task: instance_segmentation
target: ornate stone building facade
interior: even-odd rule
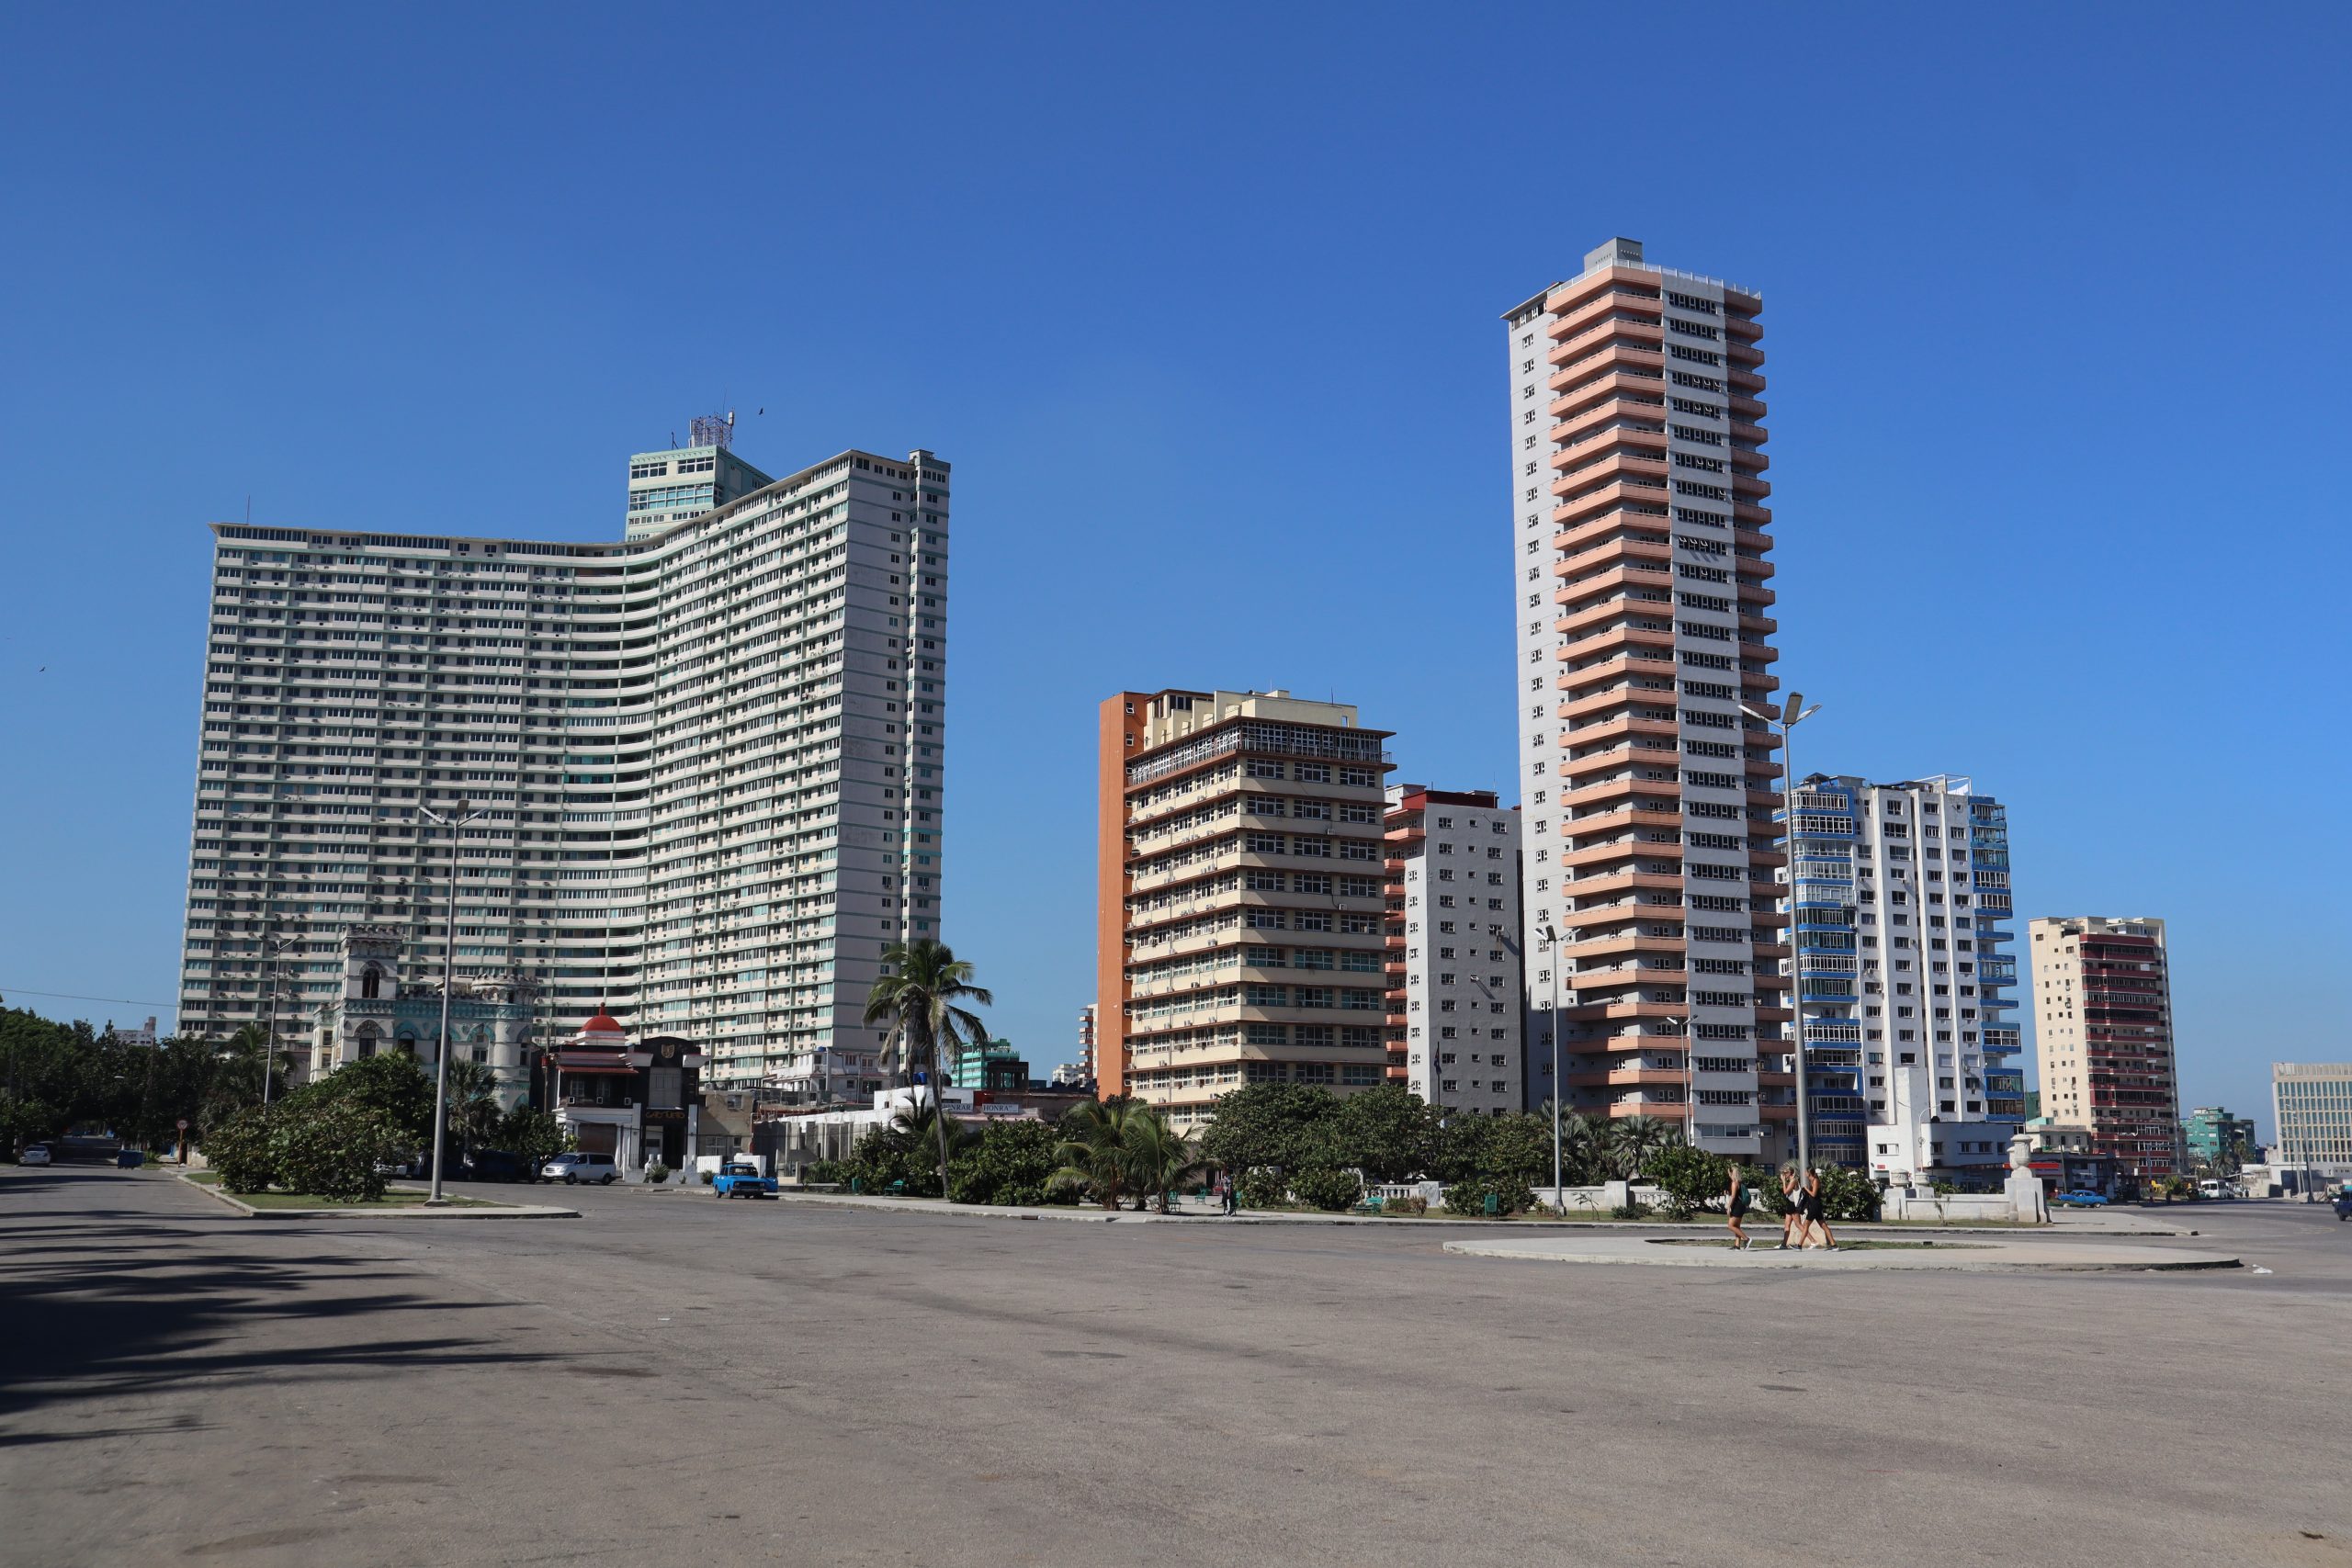
[[[401,1050],[428,1068],[437,1065],[441,1025],[440,975],[404,976],[400,965],[407,931],[398,925],[355,925],[345,928],[340,944],[343,960],[341,995],[315,1009],[308,1077],[321,1076],[348,1063],[387,1050]],[[535,989],[526,977],[511,975],[459,979],[450,1003],[450,1031],[458,1060],[487,1064],[497,1075],[501,1104],[510,1107],[525,1099],[529,1084],[528,1051]]]

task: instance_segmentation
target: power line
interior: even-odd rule
[[[45,998],[51,999],[71,999],[111,1003],[132,1006],[153,1006],[161,1008],[176,1008],[178,1003],[45,992],[27,988],[0,985],[0,998],[11,993]]]

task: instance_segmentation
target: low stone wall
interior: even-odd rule
[[[1892,1188],[1883,1195],[1882,1215],[1883,1220],[1921,1222],[1984,1221],[2006,1223],[2032,1223],[2042,1216],[2033,1213],[2021,1213],[2015,1200],[2007,1193],[1987,1193],[1937,1195],[1932,1192]]]

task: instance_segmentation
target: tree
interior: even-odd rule
[[[349,1203],[380,1199],[386,1185],[379,1164],[399,1157],[405,1148],[404,1136],[382,1110],[354,1099],[292,1106],[271,1113],[277,1182],[292,1191],[312,1194],[334,1202]]]
[[[938,1143],[944,1136],[952,1161],[957,1153],[979,1135],[950,1111],[944,1115],[944,1130],[934,1124],[941,1121],[940,1108],[933,1101],[900,1108],[892,1117],[890,1125],[910,1146],[919,1147],[925,1143]]]
[[[460,1157],[469,1159],[476,1142],[486,1142],[498,1126],[502,1114],[497,1096],[498,1085],[495,1070],[484,1063],[453,1058],[447,1066],[447,1109],[449,1134],[458,1143]]]
[[[1639,1178],[1650,1155],[1682,1140],[1679,1132],[1665,1120],[1643,1114],[1615,1120],[1609,1126],[1608,1145],[1618,1176],[1628,1180]]]
[[[1335,1165],[1359,1168],[1367,1180],[1377,1183],[1400,1182],[1420,1175],[1429,1166],[1439,1136],[1437,1113],[1415,1092],[1399,1083],[1389,1082],[1340,1100],[1332,1121],[1337,1145]]]
[[[1248,1085],[1216,1098],[1212,1122],[1201,1137],[1204,1157],[1230,1172],[1241,1173],[1266,1166],[1292,1171],[1312,1164],[1339,1165],[1336,1149],[1341,1101],[1326,1089],[1304,1084],[1263,1083]]]
[[[527,1104],[519,1104],[501,1117],[494,1133],[495,1145],[512,1152],[527,1162],[535,1174],[540,1163],[563,1150],[566,1143],[560,1123],[550,1112],[532,1110]]]
[[[864,1015],[865,1023],[888,1025],[884,1052],[896,1074],[901,1063],[925,1070],[933,1099],[944,1102],[945,1081],[943,1061],[960,1063],[963,1047],[985,1043],[985,1023],[964,1004],[992,1005],[992,994],[973,985],[974,965],[956,959],[948,945],[926,938],[889,946],[883,954],[885,972],[872,988]],[[934,1121],[937,1133],[937,1176],[941,1192],[946,1191],[950,1156],[944,1118]]]
[[[411,1149],[429,1148],[433,1137],[435,1083],[414,1060],[402,1052],[380,1052],[343,1066],[284,1097],[283,1104],[299,1107],[346,1104],[380,1112],[392,1131]],[[453,1075],[460,1064],[450,1063]]]
[[[1198,1137],[1178,1131],[1170,1121],[1149,1106],[1133,1106],[1125,1122],[1123,1140],[1130,1160],[1129,1180],[1137,1192],[1156,1195],[1158,1212],[1169,1213],[1170,1190],[1206,1167]]]
[[[1083,1188],[1106,1209],[1117,1209],[1122,1195],[1129,1190],[1134,1167],[1133,1151],[1128,1143],[1129,1120],[1151,1112],[1133,1100],[1120,1100],[1083,1102],[1068,1111],[1057,1124],[1058,1138],[1053,1154],[1057,1164],[1048,1179],[1048,1189]]]

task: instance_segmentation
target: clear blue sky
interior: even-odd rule
[[[32,6],[0,10],[0,437],[8,587],[0,667],[0,981],[11,1001],[100,1021],[161,1010],[31,996],[172,997],[197,739],[208,520],[266,523],[569,538],[616,531],[628,453],[731,404],[743,454],[779,473],[849,446],[933,448],[957,467],[947,934],[999,991],[998,1021],[1040,1068],[1066,1056],[1091,984],[1091,714],[1120,686],[1275,685],[1358,703],[1415,780],[1511,790],[1507,395],[1499,314],[1622,232],[1667,265],[1733,278],[1765,294],[1785,676],[1824,702],[1798,761],[1883,778],[1965,771],[2011,806],[2018,913],[2154,913],[2173,922],[2184,1098],[2267,1114],[2267,1061],[2345,1057],[2346,854],[2334,807],[2347,773],[2345,502],[2347,11],[2332,7],[1183,6],[609,9],[514,5],[479,8]]]

